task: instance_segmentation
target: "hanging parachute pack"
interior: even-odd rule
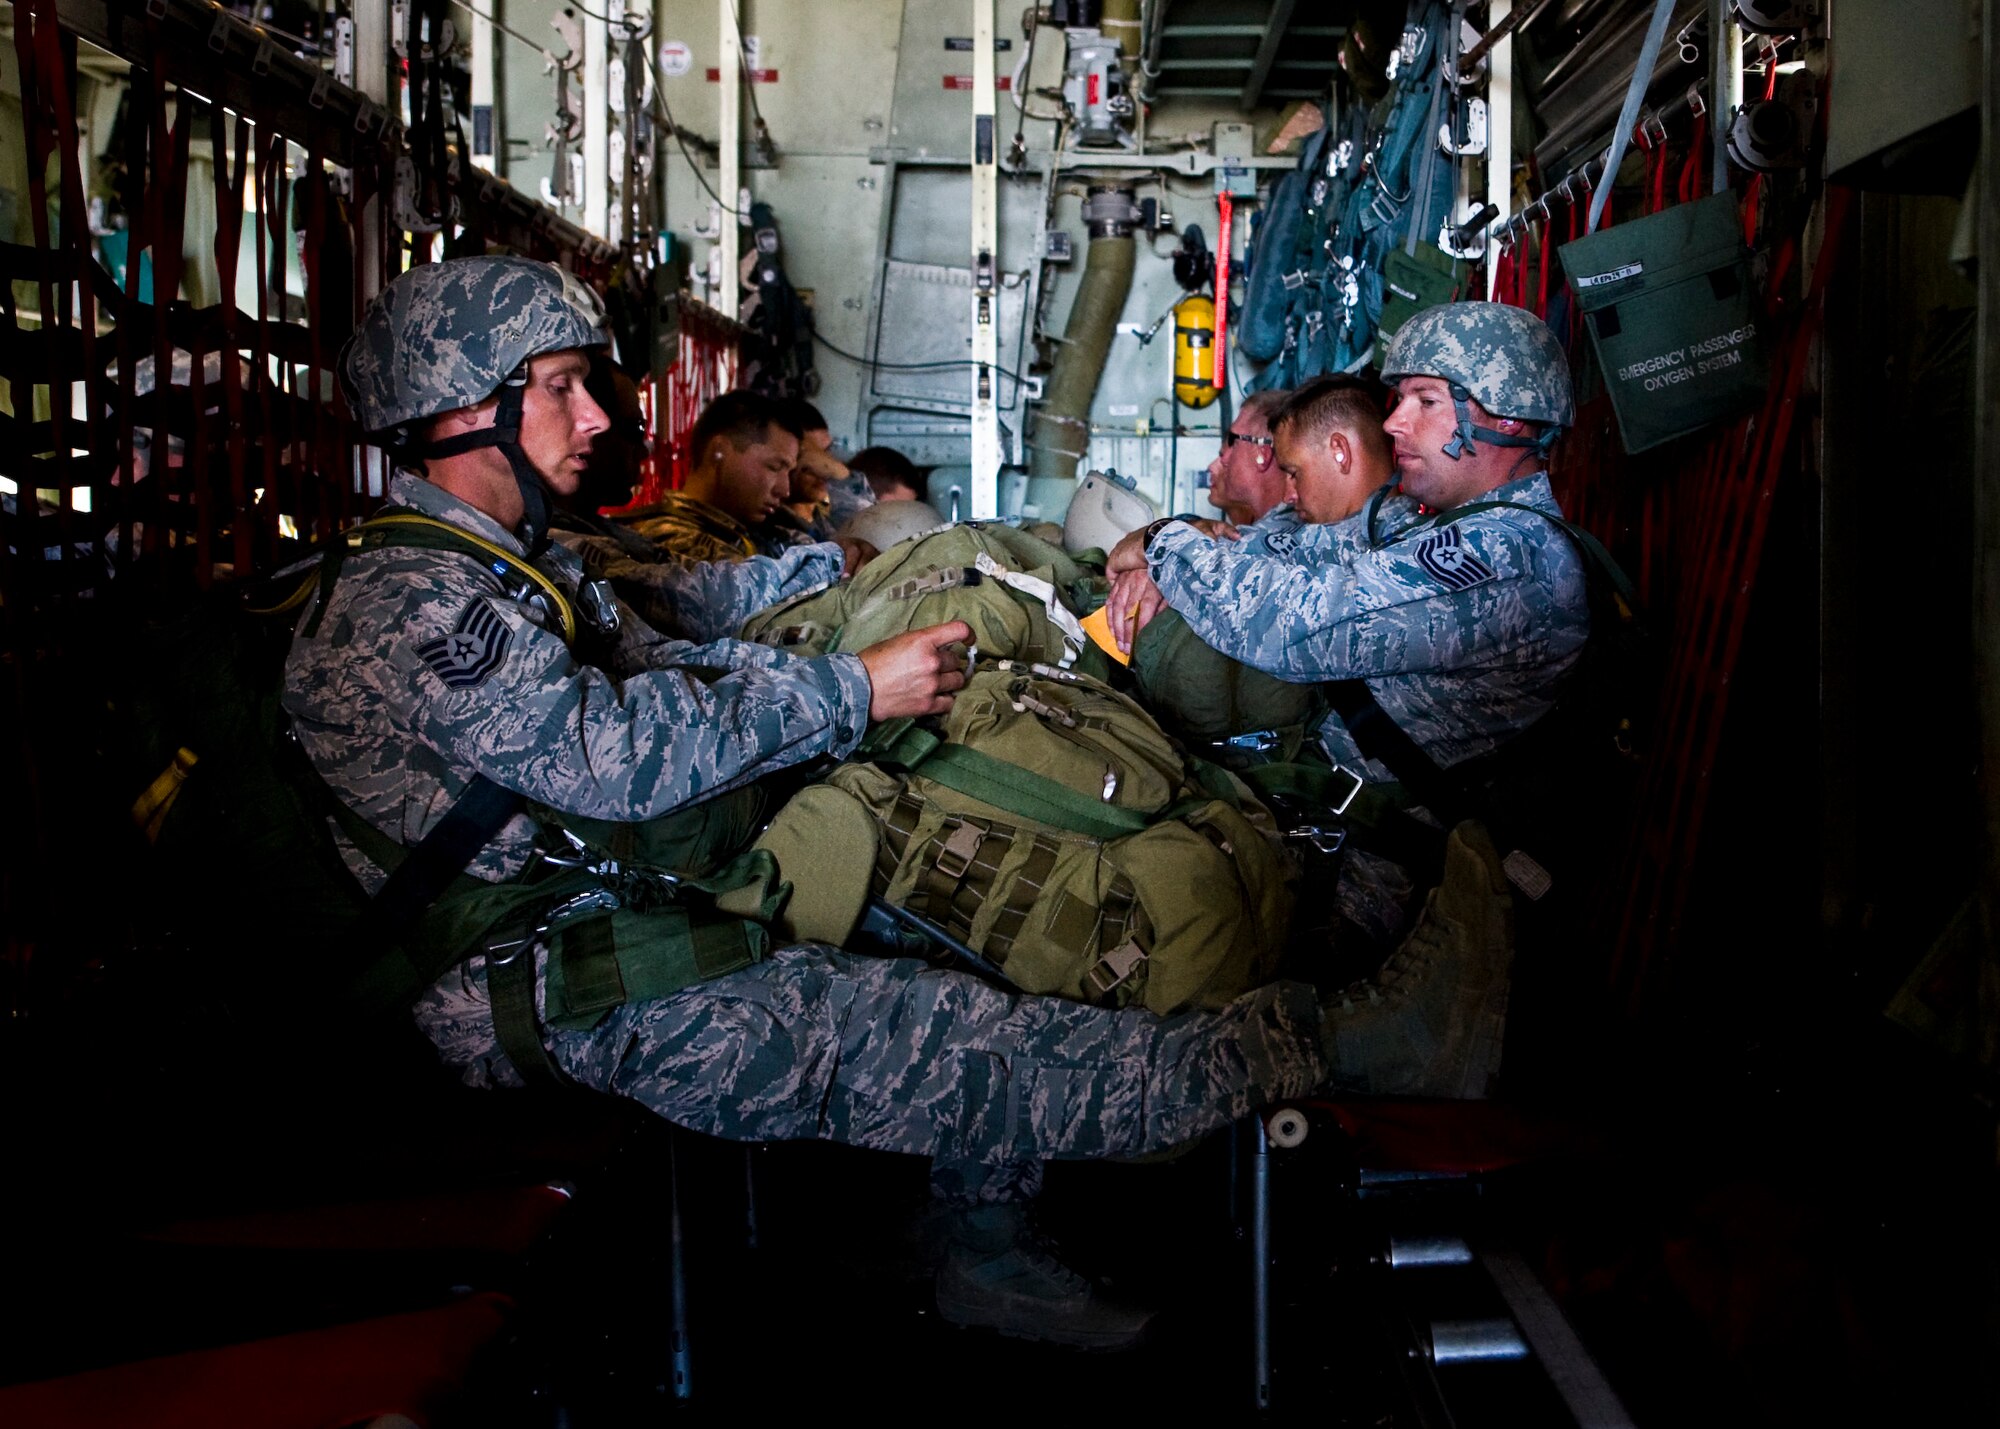
[[[393,509],[331,538],[276,603],[252,605],[238,589],[217,590],[147,632],[133,659],[135,693],[123,709],[138,769],[163,768],[134,804],[133,817],[151,844],[164,909],[182,910],[190,922],[164,931],[172,941],[204,950],[187,977],[224,1005],[320,1009],[338,1020],[397,1014],[450,966],[528,934],[551,945],[547,1018],[561,1025],[590,1025],[615,1001],[657,995],[749,965],[769,947],[766,930],[743,915],[770,917],[782,897],[769,855],[740,856],[774,801],[757,786],[642,825],[613,825],[559,816],[480,776],[419,843],[406,849],[358,817],[326,786],[298,746],[280,705],[284,665],[297,615],[316,594],[321,613],[349,555],[386,546],[454,552],[499,567],[539,597],[566,641],[576,638],[580,618],[561,589],[518,556],[444,522]],[[545,826],[560,860],[537,860],[519,880],[499,884],[471,877],[463,867],[509,820],[525,811]],[[534,1021],[534,959],[514,958],[527,983],[510,1001],[516,1025],[500,1028],[503,1044],[525,1077],[546,1070]],[[339,855],[328,820],[389,877],[371,900]],[[503,1022],[506,978],[495,970],[496,1026]],[[735,916],[717,913],[716,897],[730,890]]]
[[[900,542],[875,557],[852,579],[759,611],[740,630],[742,638],[809,655],[860,650],[906,631],[960,619],[973,628],[972,646],[981,654],[1079,670],[1102,677],[1108,670],[1103,656],[1084,632],[1074,610],[1073,591],[1088,579],[1085,569],[1058,547],[1002,523],[961,523]]]
[[[1335,287],[1327,311],[1339,315],[1301,354],[1298,379],[1357,368],[1376,340],[1384,302],[1384,263],[1412,232],[1422,241],[1441,226],[1454,198],[1453,168],[1439,153],[1437,135],[1448,105],[1445,66],[1451,11],[1434,0],[1414,0],[1395,59],[1394,84],[1373,115],[1361,174],[1337,219],[1329,281]]]

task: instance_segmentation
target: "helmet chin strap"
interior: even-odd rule
[[[507,460],[521,498],[523,515],[515,531],[531,560],[543,552],[548,545],[551,514],[546,481],[536,469],[519,443],[525,387],[525,371],[501,386],[493,425],[427,444],[412,445],[404,449],[417,458],[441,458],[485,448],[497,448]]]
[[[1469,405],[1471,398],[1470,390],[1458,382],[1449,382],[1448,386],[1452,396],[1456,420],[1455,434],[1442,450],[1444,455],[1455,461],[1468,454],[1476,443],[1482,441],[1495,446],[1536,448],[1543,454],[1550,449],[1559,434],[1559,428],[1550,425],[1540,435],[1532,437],[1505,433],[1473,422]]]

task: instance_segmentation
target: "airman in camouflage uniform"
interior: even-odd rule
[[[1454,507],[1503,500],[1559,515],[1544,467],[1547,450],[1574,416],[1566,359],[1546,325],[1522,309],[1471,301],[1426,309],[1398,330],[1382,373],[1400,397],[1386,423],[1400,481],[1347,521],[1301,529],[1288,556],[1263,553],[1172,523],[1113,553],[1113,570],[1148,569],[1169,603],[1217,650],[1296,683],[1362,680],[1385,714],[1442,769],[1489,752],[1550,711],[1590,632],[1584,567],[1560,528],[1531,512],[1503,507],[1448,519]],[[1371,933],[1398,932],[1403,916],[1391,899],[1411,884],[1390,861],[1356,852],[1343,876],[1342,904]],[[1363,1018],[1330,1021],[1330,1051],[1339,1071],[1369,1061],[1369,1017],[1400,1015],[1378,993],[1383,986],[1423,987],[1399,951],[1369,985]],[[1443,1015],[1466,1037],[1505,993],[1505,963],[1452,968],[1461,994]],[[1337,714],[1322,725],[1320,742],[1331,760],[1373,782],[1393,782],[1396,772],[1367,757]],[[1439,965],[1428,979],[1432,994],[1446,975]]]
[[[1440,525],[1448,509],[1477,501],[1513,501],[1560,515],[1543,464],[1547,445],[1574,418],[1566,361],[1545,324],[1516,308],[1472,301],[1425,310],[1399,331],[1385,363],[1385,378],[1399,385],[1401,401],[1385,426],[1394,443],[1401,488],[1348,522],[1302,528],[1289,558],[1273,558],[1182,526],[1167,525],[1144,550],[1154,580],[1205,641],[1282,679],[1307,682],[1362,678],[1387,714],[1443,768],[1488,751],[1547,712],[1589,633],[1583,565],[1559,527],[1528,512],[1501,508]],[[1381,780],[1395,776],[1368,761],[1336,718],[1323,731],[1329,757]]]
[[[844,554],[832,543],[799,548],[773,559],[762,556],[718,562],[687,562],[619,523],[596,513],[602,508],[623,508],[631,502],[650,443],[637,387],[606,353],[593,357],[587,388],[610,422],[595,438],[579,490],[560,504],[554,518],[554,539],[580,558],[589,577],[611,583],[618,596],[658,630],[695,641],[714,640],[734,631],[752,612],[838,581],[843,572]]]
[[[961,975],[807,945],[666,997],[624,1004],[588,1031],[545,1031],[544,1044],[567,1075],[718,1135],[750,1139],[829,1138],[934,1157],[936,1187],[971,1206],[945,1260],[954,1318],[1024,1334],[1102,1346],[1135,1338],[1151,1313],[1113,1300],[1042,1252],[1010,1204],[1036,1188],[1043,1159],[1148,1152],[1206,1133],[1266,1100],[1306,1092],[1322,1075],[1313,998],[1295,986],[1264,989],[1224,1010],[1169,1018],[1010,994]],[[391,547],[354,552],[317,623],[307,620],[287,662],[284,701],[312,762],[350,809],[405,847],[419,841],[479,774],[566,814],[625,821],[651,819],[811,757],[851,751],[870,717],[942,712],[964,675],[945,643],[970,635],[960,622],[912,633],[855,654],[806,659],[725,639],[697,646],[665,638],[621,604],[600,667],[578,662],[528,593],[468,554]],[[583,348],[603,343],[593,298],[551,267],[508,257],[426,264],[397,279],[371,310],[341,362],[351,405],[370,434],[425,470],[397,475],[390,499],[526,556],[559,585],[573,589],[584,573],[572,553],[543,545],[541,484],[572,492],[590,439],[605,419],[582,389]],[[483,959],[449,971],[417,1002],[417,1022],[474,1084],[512,1079],[492,1028]],[[467,867],[483,879],[513,878],[536,856],[538,827],[518,816]],[[347,861],[372,891],[382,874],[348,846]]]

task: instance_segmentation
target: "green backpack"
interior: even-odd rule
[[[936,721],[885,722],[826,782],[866,810],[878,838],[869,892],[920,918],[998,968],[1018,988],[1110,1006],[1138,1005],[1159,1013],[1219,1005],[1270,978],[1287,936],[1293,872],[1268,812],[1229,773],[1191,760],[1143,708],[1097,679],[1073,672],[1050,675],[1017,660],[981,661],[949,713]],[[828,824],[828,810],[795,803],[780,814],[766,842],[795,849],[826,876],[857,877],[859,869],[833,876],[820,838],[787,823]],[[850,928],[828,927],[797,932],[842,942]],[[810,877],[779,853],[780,872],[797,884]]]
[[[1103,676],[1109,671],[1104,657],[1084,633],[1071,608],[1071,590],[1086,577],[1084,569],[1058,548],[1006,525],[967,523],[901,542],[876,557],[852,580],[775,605],[753,616],[741,629],[742,638],[809,655],[858,650],[907,631],[956,619],[969,623],[978,653],[1000,659],[1018,659]]]

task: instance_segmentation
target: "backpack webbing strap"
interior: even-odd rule
[[[1046,825],[1098,839],[1117,839],[1143,830],[1154,821],[1147,816],[1093,799],[1053,780],[962,745],[940,744],[914,771],[964,795]]]
[[[501,947],[488,947],[486,958],[491,1018],[500,1047],[524,1082],[531,1086],[546,1087],[570,1085],[570,1080],[550,1056],[542,1041],[541,1025],[535,1007],[536,982],[535,933],[525,931],[524,936]]]
[[[1048,778],[961,745],[948,743],[914,723],[885,723],[869,736],[855,757],[921,775],[966,796],[1050,826],[1099,839],[1116,839],[1145,829],[1156,819],[1099,801]]]
[[[924,867],[910,901],[923,900],[923,911],[944,925],[954,936],[969,942],[973,923],[992,890],[1000,868],[1012,848],[1016,831],[1004,826],[992,826],[978,820],[949,818],[925,848]]]
[[[1004,963],[1024,925],[1028,914],[1039,899],[1061,849],[1057,841],[1044,834],[1037,833],[1032,836],[1032,845],[1027,861],[1017,872],[1004,904],[996,918],[986,939],[986,951],[998,963]]]

